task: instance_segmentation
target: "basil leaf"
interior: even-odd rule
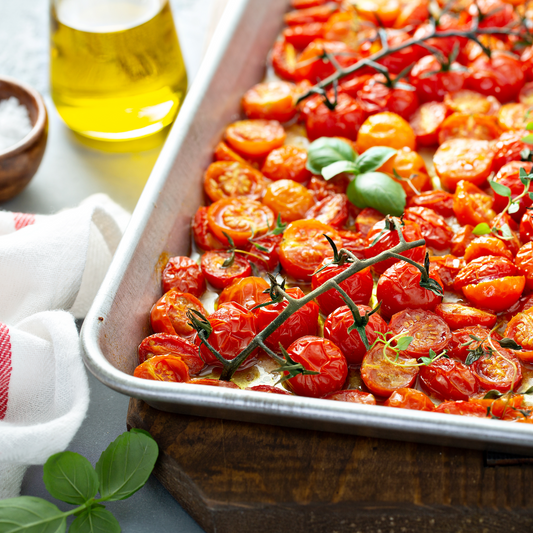
[[[397,153],[395,149],[387,147],[377,146],[368,149],[355,160],[356,174],[361,174],[374,171],[381,167],[384,163]]]
[[[119,533],[122,531],[118,521],[111,513],[101,506],[85,509],[72,523],[69,529],[69,533]]]
[[[472,231],[472,233],[476,235],[481,235],[490,234],[491,230],[490,226],[486,223],[479,223]]]
[[[414,338],[410,336],[406,336],[399,339],[398,339],[396,347],[399,351],[402,351],[408,348],[408,347],[411,343],[413,339]]]
[[[5,533],[62,533],[66,531],[66,518],[60,510],[53,504],[40,498],[29,496],[24,496],[20,497],[8,499],[0,501],[0,532]]]
[[[328,180],[339,174],[343,172],[349,172],[356,173],[356,164],[352,162],[348,161],[338,161],[323,168],[321,172],[325,180]]]
[[[306,168],[314,174],[320,175],[323,168],[328,166],[337,161],[349,161],[354,162],[357,154],[349,144],[339,139],[327,137],[321,137],[310,144],[308,150],[308,155]]]
[[[521,139],[523,143],[524,142],[529,144],[533,144],[533,134],[528,134],[530,135],[527,135]]]
[[[67,503],[81,505],[96,495],[98,491],[98,487],[99,483],[97,474],[91,464],[85,457],[73,452],[65,451],[51,456],[45,463],[43,471],[43,480],[48,491],[52,496]]]
[[[493,189],[495,193],[501,196],[508,197],[512,196],[511,195],[511,189],[508,187],[499,183],[494,181],[490,181],[489,183],[491,188]]]
[[[357,176],[356,179],[350,182],[347,188],[347,195],[350,202],[360,208],[373,207],[385,215],[389,214],[398,216],[402,216],[406,203],[406,195],[401,185],[385,174],[376,172],[369,172]]]
[[[129,432],[121,435],[114,441],[108,447],[102,454],[96,465],[96,469],[100,482],[100,494],[103,499],[113,501],[127,498],[141,488],[146,482],[153,468],[158,455],[158,446],[152,438],[137,432]]]
[[[526,130],[530,131],[533,130],[533,122],[531,122],[527,124],[526,129]]]

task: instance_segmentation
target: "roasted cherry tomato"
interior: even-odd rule
[[[496,214],[493,208],[494,199],[469,181],[461,180],[457,185],[454,196],[453,207],[456,216],[459,222],[464,225],[469,224],[475,226],[481,223],[485,223],[489,224],[495,218]]]
[[[385,219],[374,225],[368,234],[366,239],[367,247],[365,251],[366,258],[374,257],[382,252],[390,249],[399,244],[399,239],[396,229],[387,230],[385,224]],[[422,236],[418,224],[409,221],[405,221],[404,225],[400,227],[406,242],[411,242],[422,239]],[[423,245],[400,254],[421,264],[424,261],[425,253],[425,246]],[[391,266],[399,261],[393,258],[387,259],[376,264],[372,268],[376,273],[381,274]],[[377,239],[377,242],[373,242]]]
[[[266,158],[261,170],[266,177],[274,181],[285,179],[301,183],[307,182],[311,177],[311,173],[306,169],[307,157],[307,150],[296,146],[285,145],[271,151]]]
[[[490,174],[491,170],[493,155],[491,144],[487,141],[472,139],[452,139],[440,145],[433,158],[436,173],[440,179],[443,186],[452,192],[455,191],[458,182],[463,180],[476,185],[482,185]]]
[[[249,252],[248,259],[250,263],[254,263],[260,270],[272,271],[279,265],[279,246],[283,237],[282,233],[277,235],[269,233],[249,240],[249,245],[244,247],[244,250]]]
[[[501,392],[505,392],[518,389],[522,381],[522,374],[520,362],[514,355],[512,351],[502,348],[496,343],[492,343],[496,351],[484,355],[478,359],[471,365],[472,371],[482,388],[486,390],[497,390]]]
[[[215,202],[223,198],[228,198],[240,196],[244,196],[253,200],[258,200],[263,196],[266,186],[263,176],[258,170],[245,163],[225,161],[216,161],[209,166],[204,176],[204,190],[211,201]]]
[[[260,392],[277,394],[286,395],[290,395],[292,394],[281,388],[269,385],[255,385],[257,386],[247,387],[245,390],[255,391]]]
[[[355,225],[358,232],[360,232],[363,237],[366,237],[375,225],[377,223],[384,220],[384,215],[378,211],[372,208],[364,208],[357,216],[355,221]]]
[[[531,106],[523,103],[509,103],[511,104],[506,104],[501,107],[498,113],[498,123],[503,130],[521,130],[525,129],[530,121],[528,117],[532,110]]]
[[[530,309],[515,315],[508,323],[504,335],[506,337],[515,340],[522,348],[522,350],[518,350],[513,352],[515,356],[525,363],[533,363],[533,315]]]
[[[326,257],[332,256],[332,249],[324,234],[328,235],[334,242],[339,250],[342,246],[342,241],[336,230],[316,220],[298,220],[290,224],[285,231],[280,246],[280,259],[283,269],[290,275],[297,279],[310,280],[312,275]]]
[[[385,146],[397,149],[406,147],[415,150],[416,146],[416,137],[414,131],[406,120],[394,113],[384,112],[370,116],[362,125],[359,130],[356,142],[359,154],[374,146]]]
[[[525,280],[524,276],[512,276],[487,281],[483,281],[476,284],[467,285],[462,288],[463,292],[467,299],[477,306],[487,308],[497,312],[501,312],[506,310],[519,300],[525,286]]]
[[[393,392],[391,396],[385,401],[383,405],[392,407],[403,408],[414,410],[429,411],[435,411],[435,406],[429,397],[422,392],[411,388],[402,388]]]
[[[225,381],[213,378],[193,378],[186,383],[201,385],[214,386],[219,387],[236,389],[240,389],[240,387],[234,383],[230,381]]]
[[[528,289],[533,290],[533,242],[528,242],[522,247],[521,247],[516,256],[515,261],[519,273],[525,277]]]
[[[334,57],[338,64],[346,68],[357,61],[357,55],[353,49],[343,42],[334,42],[321,39],[316,39],[305,48],[299,57],[295,69],[295,74],[298,79],[307,79],[314,83],[329,76],[335,72],[335,67],[324,54],[325,51],[332,57]]]
[[[357,12],[360,17],[377,25],[383,25],[390,28],[394,23],[400,12],[400,3],[396,0],[380,0],[374,1],[362,0],[358,0],[354,2]]]
[[[246,160],[239,155],[226,144],[226,143],[222,141],[215,147],[214,154],[214,158],[216,161],[220,161],[239,162],[245,164],[247,163]]]
[[[348,364],[360,364],[365,356],[367,350],[358,331],[354,330],[348,333],[348,329],[354,324],[354,319],[350,310],[346,305],[338,308],[328,316],[324,325],[324,337],[330,340],[339,347],[346,357]],[[365,328],[368,344],[371,346],[378,337],[378,332],[386,334],[388,329],[386,323],[377,313],[371,315],[368,323]],[[365,305],[358,305],[358,307],[361,317],[371,312],[371,308]]]
[[[450,245],[450,250],[453,255],[458,256],[464,256],[465,251],[468,245],[476,236],[476,235],[472,233],[474,229],[473,225],[467,224],[459,229],[452,239]]]
[[[378,342],[375,346],[368,351],[364,357],[361,368],[361,376],[365,384],[371,392],[379,396],[388,397],[395,391],[400,389],[412,387],[416,379],[418,372],[415,359],[410,359],[401,355],[397,358],[397,353],[390,348],[385,349],[385,345]]]
[[[186,338],[191,339],[196,335],[196,330],[189,324],[189,320],[187,316],[187,311],[191,309],[199,312],[206,316],[208,315],[202,304],[196,297],[191,294],[178,292],[178,290],[173,288],[164,294],[153,306],[150,313],[151,326],[155,333],[166,333],[172,335],[178,335]]]
[[[316,335],[318,331],[318,320],[319,310],[317,304],[313,302],[310,302],[288,317],[286,321],[265,339],[265,344],[274,351],[280,352],[280,343],[285,349],[298,338],[308,335]],[[263,331],[288,305],[287,299],[281,302],[265,306],[254,310],[256,321],[257,331]],[[287,294],[293,298],[300,299],[304,297],[303,291],[297,287],[286,289]],[[266,301],[270,301],[269,297]]]
[[[476,379],[468,367],[462,363],[452,359],[441,358],[428,365],[422,366],[420,372],[420,381],[423,387],[438,398],[444,400],[467,400],[478,392],[478,384]]]
[[[500,108],[500,104],[497,99],[492,96],[487,96],[478,92],[467,90],[463,90],[456,92],[445,95],[444,102],[450,111],[465,114],[471,113],[478,115],[496,115]]]
[[[431,180],[428,174],[424,160],[417,152],[413,151],[408,148],[405,148],[400,150],[377,170],[383,172],[390,174],[394,180],[400,183],[408,198],[416,195],[431,188]]]
[[[327,181],[320,176],[312,176],[312,177],[308,184],[308,188],[314,195],[316,201],[318,202],[330,196],[337,194],[345,194],[349,181],[346,176],[342,174]],[[383,215],[379,214],[382,218]]]
[[[228,243],[227,235],[231,238],[236,246],[246,245],[250,237],[260,235],[267,232],[270,227],[274,224],[275,219],[275,215],[269,207],[258,202],[244,197],[237,197],[233,198],[224,198],[215,202],[208,207],[207,212],[207,219],[209,228],[218,240],[224,243]]]
[[[380,312],[385,317],[390,317],[396,313],[404,309],[409,308],[432,310],[441,302],[442,297],[424,288],[420,287],[421,273],[414,265],[406,262],[400,261],[387,269],[380,277],[378,282],[376,295],[377,299],[381,303]],[[430,277],[442,286],[442,282],[437,274],[432,273]]]
[[[371,394],[358,390],[343,390],[331,393],[322,398],[326,400],[342,401],[346,402],[363,404],[368,405],[376,405],[375,397]]]
[[[298,8],[297,10],[286,13],[284,17],[284,21],[288,26],[299,25],[314,22],[326,22],[329,18],[338,8],[334,3],[325,3],[303,8]]]
[[[524,185],[521,183],[519,174],[521,167],[529,174],[533,168],[533,164],[529,162],[512,161],[503,166],[494,179],[495,182],[508,187],[511,191],[512,200],[524,192]],[[527,195],[519,200],[519,210],[510,215],[518,224],[528,207],[532,206],[533,202],[530,197]],[[494,210],[498,212],[502,211],[508,205],[508,198],[501,196],[495,192],[494,195]]]
[[[348,218],[349,203],[346,195],[341,193],[329,196],[325,198],[310,208],[305,215],[305,219],[314,219],[335,228],[338,228],[342,227]]]
[[[465,265],[465,260],[450,254],[442,256],[430,256],[430,273],[437,273],[443,284],[443,287],[448,290],[453,289],[453,285],[455,278],[459,272]]]
[[[362,304],[367,305],[372,295],[373,285],[373,279],[369,268],[365,268],[346,279],[339,284],[340,286],[356,304]],[[352,263],[346,263],[342,265],[337,265],[331,264],[332,258],[331,256],[324,260],[311,279],[313,289],[318,288],[330,279],[340,274],[352,266]],[[330,289],[316,298],[322,312],[326,315],[328,315],[339,307],[345,305],[345,301],[335,289]]]
[[[287,179],[281,179],[268,185],[265,195],[263,199],[263,204],[273,212],[276,217],[279,215],[283,221],[290,222],[304,218],[309,209],[314,205],[314,198],[312,193],[304,186],[294,181]]]
[[[426,245],[437,250],[444,250],[449,248],[451,240],[454,234],[452,229],[448,225],[442,216],[431,209],[424,207],[412,207],[405,209],[404,220],[408,220],[419,225],[422,236],[426,240]]]
[[[150,358],[135,368],[133,376],[138,378],[158,381],[177,382],[186,382],[190,379],[189,374],[189,368],[180,357],[173,355],[159,355]]]
[[[251,266],[246,258],[236,253],[232,264],[226,267],[222,265],[231,259],[231,253],[226,251],[211,251],[204,254],[201,259],[201,268],[204,275],[208,282],[215,288],[220,290],[232,284],[235,279],[249,277],[252,273]]]
[[[400,11],[394,24],[394,28],[404,28],[408,26],[417,26],[426,21],[429,16],[429,0],[400,0]]]
[[[300,374],[287,380],[288,385],[294,393],[300,396],[315,397],[321,397],[341,389],[347,377],[348,370],[346,360],[340,349],[328,339],[312,336],[304,336],[292,343],[287,350],[290,357],[297,363],[301,363],[305,369],[317,372],[319,374],[307,375]]]
[[[198,264],[188,257],[182,256],[177,256],[169,259],[163,271],[161,281],[164,294],[174,287],[181,293],[189,293],[199,298],[205,292],[206,288],[205,278]]]
[[[232,302],[221,304],[215,312],[208,317],[212,330],[208,338],[208,343],[225,358],[228,360],[234,359],[242,350],[248,346],[255,336],[257,332],[254,314],[237,303]],[[195,339],[195,344],[199,346],[201,355],[204,361],[207,365],[222,366],[222,364],[217,358],[203,343],[198,335]],[[243,369],[253,363],[253,358],[248,358],[240,368]]]
[[[434,412],[440,413],[473,417],[485,418],[488,416],[486,407],[469,401],[461,400],[459,401],[447,401],[442,403],[436,407]]]
[[[491,116],[454,113],[447,117],[441,125],[438,136],[439,144],[452,139],[474,139],[488,141],[492,141],[498,138],[501,133],[501,129],[495,117]]]
[[[472,240],[466,248],[464,255],[465,262],[468,263],[477,258],[489,255],[494,256],[506,257],[506,258],[511,260],[513,259],[513,255],[504,243],[504,242],[496,237],[488,235],[483,235]]]
[[[479,28],[502,28],[512,23],[515,18],[513,7],[509,3],[505,3],[500,0],[479,0],[478,2],[470,4],[467,12],[473,17],[481,14],[481,18],[479,24]]]
[[[234,280],[232,284],[226,287],[221,293],[218,300],[218,305],[230,302],[235,302],[249,310],[260,304],[270,300],[269,295],[264,292],[270,288],[269,283],[262,278],[251,276],[246,278]]]
[[[296,113],[295,98],[296,90],[296,86],[291,83],[283,81],[271,81],[273,82],[261,83],[256,85],[247,91],[242,98],[242,104],[244,111],[248,118],[253,119],[258,119],[275,120],[280,122],[284,122],[288,121],[294,117]]]
[[[220,249],[224,248],[224,244],[218,240],[210,230],[207,217],[207,208],[202,206],[197,211],[191,224],[193,237],[196,244],[199,248],[205,251]]]
[[[493,146],[495,153],[493,160],[492,167],[493,172],[497,172],[505,165],[513,161],[521,161],[521,154],[524,149],[529,149],[529,145],[521,140],[528,134],[523,130],[520,131],[509,131],[502,133]]]
[[[497,340],[501,340],[501,336],[496,332],[492,332],[488,327],[476,324],[464,327],[453,331],[451,339],[447,347],[448,353],[451,357],[458,359],[462,362],[466,362],[469,355],[474,356],[482,346],[486,344],[486,340],[490,333],[492,339]]]
[[[479,325],[491,328],[495,325],[497,318],[494,314],[461,304],[457,303],[440,303],[435,309],[435,313],[438,315],[447,323],[451,330],[454,330],[471,326]]]
[[[283,145],[286,135],[284,130],[278,121],[257,119],[258,120],[246,120],[238,121],[228,126],[225,133],[225,137],[230,146],[239,153],[251,157],[262,157],[267,155],[270,151]]]
[[[421,193],[408,199],[407,204],[407,208],[416,207],[423,207],[431,209],[443,217],[447,218],[454,215],[453,206],[453,195],[447,192],[440,190],[434,190]]]
[[[459,292],[467,285],[474,284],[484,281],[488,281],[509,276],[515,276],[517,273],[517,267],[507,258],[495,256],[484,256],[473,260],[462,269],[458,274],[454,283],[454,289]]]
[[[290,44],[297,49],[301,50],[305,48],[316,39],[324,37],[324,23],[320,22],[312,22],[308,23],[302,24],[287,27],[283,30],[282,35],[285,42]]]
[[[527,408],[524,404],[524,395],[513,395],[498,399],[470,399],[469,403],[476,405],[484,409],[487,416],[498,418],[504,420],[513,420],[520,421],[531,420],[531,415],[527,413]]]
[[[390,331],[394,336],[402,334],[402,336],[408,336],[413,338],[410,344],[403,353],[416,358],[429,355],[429,351],[432,350],[437,354],[443,351],[448,343],[451,339],[451,332],[445,321],[437,315],[429,311],[421,309],[405,309],[392,316],[389,326]]]
[[[524,244],[533,240],[533,209],[528,209],[524,214],[521,220],[520,225],[520,239]]]
[[[277,75],[286,80],[297,81],[301,79],[297,72],[296,65],[297,67],[297,53],[293,45],[284,39],[279,39],[274,44],[271,55],[273,68]]]
[[[433,146],[438,144],[438,132],[441,125],[450,112],[448,108],[445,104],[438,102],[428,102],[421,105],[412,116],[410,119],[410,125],[416,137],[416,144],[423,146]]]
[[[138,347],[139,362],[140,364],[153,357],[163,355],[173,355],[181,358],[188,367],[191,374],[198,374],[204,366],[202,359],[198,356],[198,349],[195,345],[180,336],[158,333],[145,338]]]

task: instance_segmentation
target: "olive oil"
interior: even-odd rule
[[[120,141],[144,137],[162,129],[173,121],[183,100],[187,86],[187,76],[171,11],[168,0],[53,0],[51,11],[51,83],[52,97],[59,113],[69,127],[81,135],[99,140]]]

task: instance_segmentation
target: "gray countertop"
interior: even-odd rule
[[[48,146],[39,171],[25,191],[11,201],[0,204],[0,209],[47,214],[66,207],[72,207],[91,194],[104,192],[129,211],[133,210],[165,140],[166,132],[154,136],[146,143],[134,143],[117,148],[125,151],[116,153],[110,152],[112,146],[95,148],[70,132],[59,117],[48,94],[48,0],[0,0],[0,75],[8,75],[31,84],[44,95],[48,108],[50,123]],[[152,475],[144,488],[127,500],[108,503],[107,507],[118,519],[124,532],[139,533],[162,531],[186,533],[202,533],[201,529]],[[111,390],[89,375],[91,396],[88,415],[68,449],[86,456],[94,465],[108,444],[126,429],[126,417],[129,398]],[[219,0],[171,0],[189,76],[190,83],[198,70],[210,34],[221,10]],[[55,500],[47,493],[42,480],[42,466],[31,466],[25,475],[22,486],[22,494],[42,497],[57,504],[65,510],[73,507]]]

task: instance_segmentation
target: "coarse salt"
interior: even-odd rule
[[[21,104],[15,96],[4,100],[0,100],[0,153],[6,150],[20,141],[31,131],[32,126],[27,108]]]

